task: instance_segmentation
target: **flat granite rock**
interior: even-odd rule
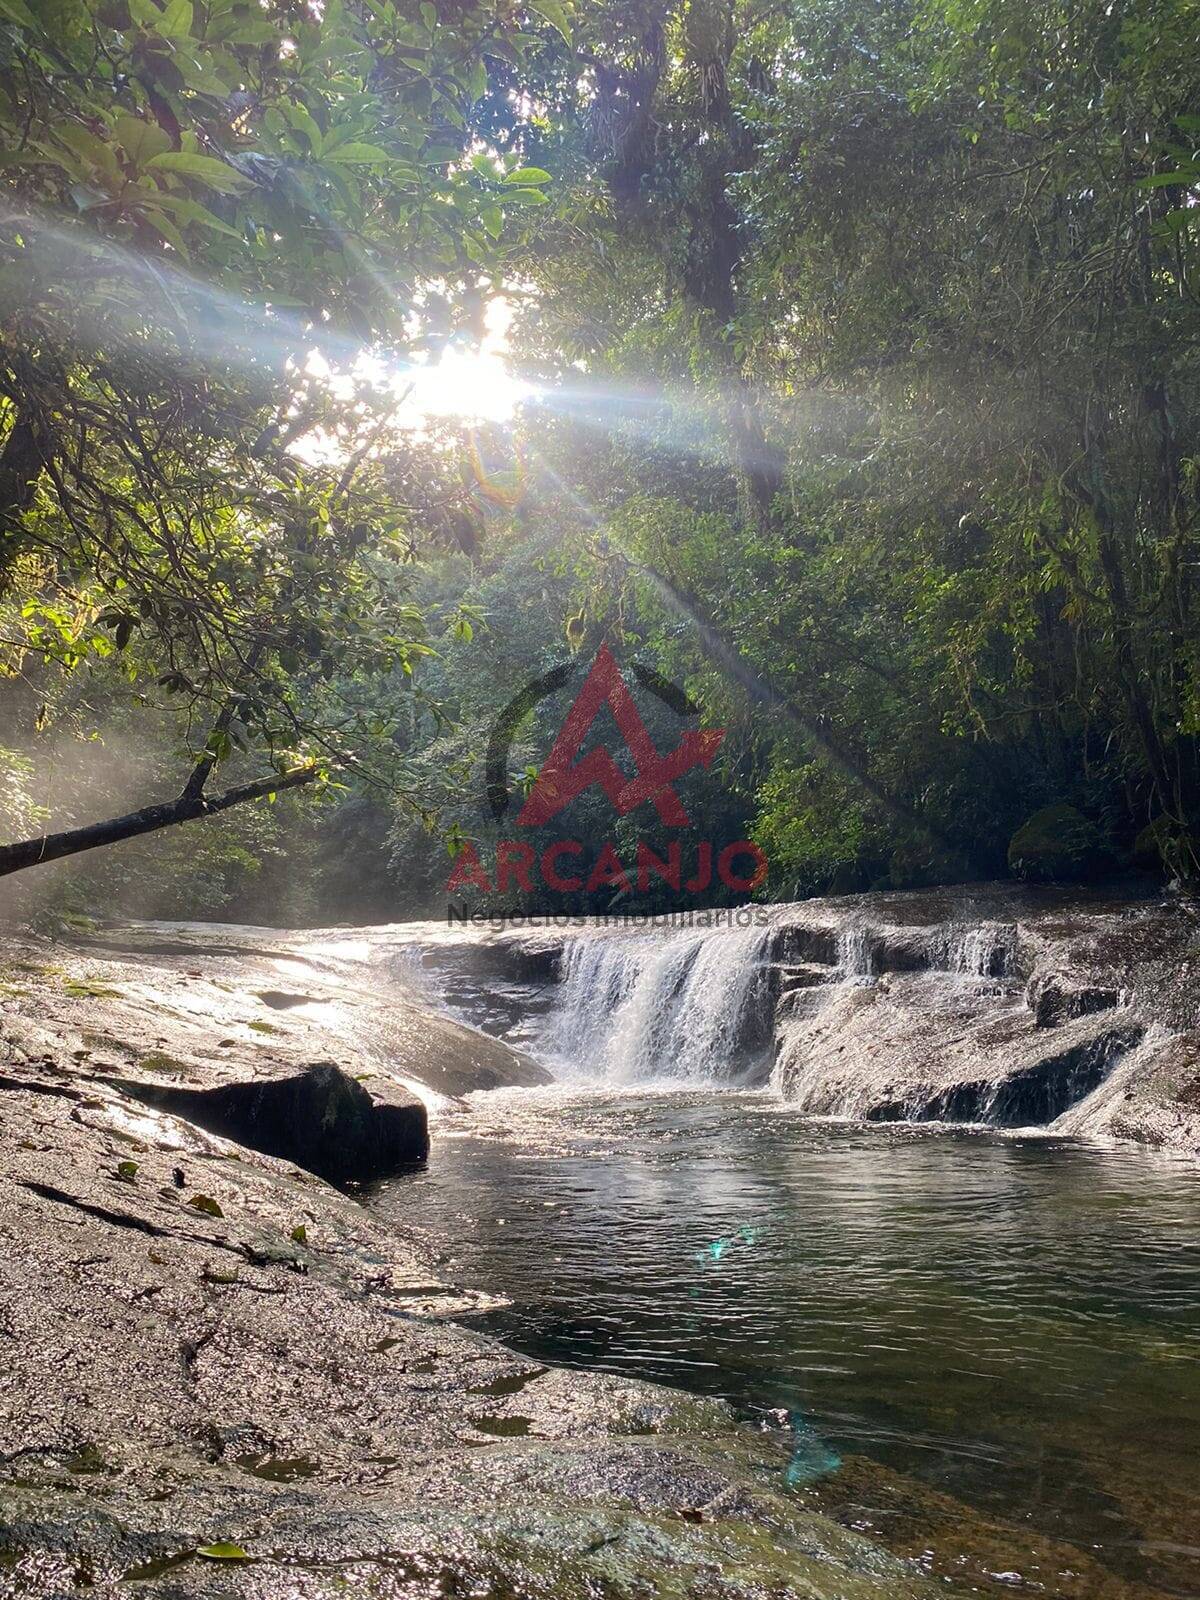
[[[41,1029],[54,1046],[96,1072],[198,1089],[305,1074],[314,1064],[333,1063],[391,1104],[393,1086],[435,1102],[484,1089],[545,1083],[550,1075],[521,1050],[435,1011],[420,991],[394,972],[339,961],[312,936],[297,936],[292,946],[277,930],[202,928],[165,935],[152,924],[115,925],[68,942],[17,936],[0,939],[0,1034]]]
[[[306,1171],[237,1144],[90,1072],[87,1064],[12,1044],[10,1032],[0,1089],[0,1596],[321,1599],[345,1596],[483,1595],[571,1600],[609,1596],[710,1596],[724,1600],[911,1600],[954,1591],[800,1503],[784,1486],[791,1436],[743,1428],[720,1402],[692,1400],[652,1384],[543,1367],[444,1319],[479,1306],[443,1281],[427,1244]]]

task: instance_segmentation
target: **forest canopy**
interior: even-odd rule
[[[454,851],[496,840],[484,800],[487,747],[498,715],[528,682],[605,644],[680,689],[726,736],[713,762],[687,778],[692,820],[713,836],[751,838],[769,857],[768,898],[1003,875],[1063,880],[1143,869],[1193,887],[1200,875],[1200,687],[1196,620],[1200,479],[1200,3],[912,0],[467,3],[0,0],[0,865],[17,901],[315,922],[439,911]],[[551,697],[532,709],[506,751],[513,788],[531,783],[566,708]],[[606,888],[586,908],[657,909],[662,891]],[[588,796],[570,822],[578,837],[610,837],[613,820]],[[459,373],[434,410],[416,404],[435,371]],[[661,747],[679,736],[676,714],[643,706]],[[493,386],[499,328],[517,385]],[[628,816],[615,838],[654,837],[654,817]]]

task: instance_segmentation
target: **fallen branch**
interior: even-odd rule
[[[0,847],[0,876],[138,836],[201,817],[213,815],[243,803],[314,782],[322,770],[314,763],[237,787],[210,798],[186,789],[178,798],[101,822]]]

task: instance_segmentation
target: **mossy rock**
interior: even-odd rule
[[[1008,864],[1014,875],[1027,881],[1056,882],[1077,882],[1095,875],[1109,863],[1109,852],[1104,836],[1093,822],[1070,804],[1055,804],[1035,812],[1013,835],[1008,848]]]
[[[1174,870],[1173,866],[1179,847],[1179,828],[1168,816],[1160,816],[1151,822],[1139,832],[1135,839],[1132,852],[1134,865],[1140,870],[1159,873]]]

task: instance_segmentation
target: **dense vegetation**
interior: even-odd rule
[[[496,837],[482,799],[488,738],[502,708],[527,682],[605,640],[683,688],[728,735],[715,765],[686,779],[692,819],[712,837],[754,837],[771,857],[770,896],[998,874],[1073,878],[1140,865],[1193,885],[1200,876],[1200,539],[1200,75],[1196,0],[947,0],[533,4],[268,4],[0,0],[6,195],[0,220],[0,548],[4,837],[17,841],[165,802],[179,821],[254,794],[297,792],[24,875],[72,904],[310,919],[398,916],[442,905],[450,848]],[[478,338],[488,300],[513,308],[512,362],[540,387],[510,428],[401,428],[396,373]],[[508,751],[514,785],[543,757],[567,702],[541,703]],[[578,837],[631,841],[647,818],[612,819],[590,795],[570,819]],[[678,736],[674,713],[646,706],[660,746]]]

